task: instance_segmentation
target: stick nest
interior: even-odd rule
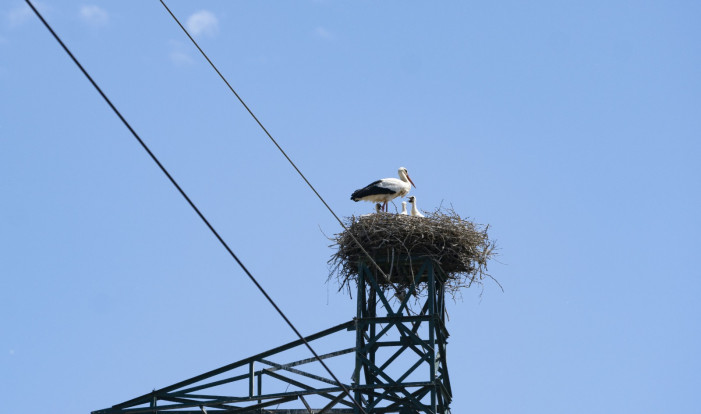
[[[414,283],[414,276],[428,257],[441,268],[447,291],[455,297],[459,290],[475,283],[482,284],[486,277],[492,278],[487,272],[487,264],[494,254],[495,243],[489,240],[487,232],[489,226],[482,226],[462,218],[451,209],[440,208],[423,218],[387,213],[380,213],[346,218],[346,230],[331,238],[337,250],[329,260],[330,280],[335,278],[339,283],[339,290],[350,287],[352,280],[357,282],[359,261],[365,262],[373,272],[378,283],[384,288],[393,287],[396,291],[403,290]],[[379,265],[385,276],[376,269]],[[377,265],[368,260],[368,254]],[[417,287],[417,292],[425,290]]]

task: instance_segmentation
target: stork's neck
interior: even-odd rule
[[[407,175],[403,170],[399,170],[398,173],[400,179],[404,182],[409,182]]]
[[[416,205],[416,201],[415,200],[411,203],[412,205],[412,214],[414,214],[419,213],[419,212]]]

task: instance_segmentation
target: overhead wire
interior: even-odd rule
[[[159,0],[163,6],[178,25],[191,41],[221,79],[272,142],[322,203],[359,247],[372,264],[384,278],[386,282],[391,284],[397,293],[400,290],[391,282],[390,278],[381,268],[353,234],[348,232],[348,228],[316,189],[292,160],[242,98],[231,85],[225,77],[185,27],[166,4],[164,0]]]
[[[129,123],[73,54],[30,0],[24,0],[28,5],[88,80],[126,127],[147,153],[209,229],[212,233],[253,283],[314,356],[342,389],[343,393],[347,395],[363,414],[367,414],[360,404],[355,400],[348,389],[335,375],[306,340],[251,273],[246,267],[186,193]]]

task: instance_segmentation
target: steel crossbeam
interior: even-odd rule
[[[393,291],[378,282],[369,266],[362,262],[358,264],[357,315],[354,319],[306,337],[305,340],[321,350],[320,357],[333,365],[343,379],[342,369],[351,370],[351,383],[343,384],[368,414],[393,413],[418,413],[447,414],[452,397],[446,358],[446,342],[448,332],[445,326],[444,275],[436,263],[412,257],[413,263],[422,263],[399,298],[387,296]],[[232,413],[283,414],[360,413],[340,385],[323,370],[315,358],[309,358],[302,341],[297,340],[104,409],[96,410],[92,414],[207,414]],[[349,341],[355,336],[355,347],[342,349],[321,349],[321,341],[328,346]],[[416,298],[417,285],[426,283],[420,300],[416,299],[413,306],[409,305],[410,298]],[[334,336],[332,342],[319,340]],[[418,313],[410,311],[419,304]]]

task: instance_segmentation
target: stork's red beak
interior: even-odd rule
[[[416,187],[415,185],[409,176],[407,172],[406,176],[407,174],[407,178],[410,182],[415,189]]]

